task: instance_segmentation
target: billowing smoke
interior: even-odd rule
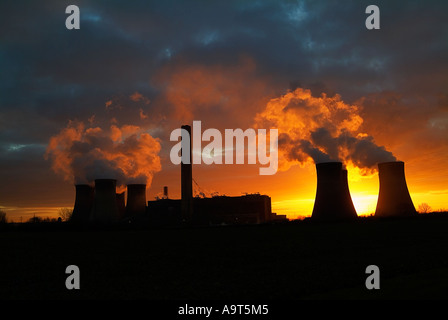
[[[138,126],[126,125],[119,127],[113,124],[106,128],[94,127],[88,127],[82,122],[70,121],[68,126],[50,139],[45,156],[52,161],[52,167],[55,172],[63,175],[65,179],[74,183],[90,183],[94,180],[101,178],[116,179],[119,186],[130,183],[145,183],[149,186],[152,181],[153,174],[161,170],[159,154],[161,148],[159,139],[154,138]]]
[[[359,106],[344,103],[339,95],[329,97],[324,93],[319,97],[314,97],[309,90],[298,88],[277,98],[270,100],[263,111],[257,114],[255,119],[257,127],[264,128],[279,128],[279,169],[287,170],[293,164],[304,164],[311,160],[317,163],[332,161],[340,161],[346,164],[350,163],[359,168],[366,174],[376,169],[377,162],[396,161],[394,155],[383,147],[376,144],[372,136],[359,131],[363,120],[359,113]]]
[[[168,117],[163,121],[170,121],[177,126],[187,123],[191,124],[193,120],[202,120],[207,127],[222,130],[226,128],[244,128],[251,124],[255,113],[259,110],[259,106],[264,105],[268,102],[273,92],[266,77],[258,73],[255,61],[249,57],[241,56],[238,63],[224,65],[218,64],[210,65],[178,62],[162,68],[152,80],[152,85],[158,87],[162,94],[155,98],[153,103],[159,108],[163,108],[163,114]]]

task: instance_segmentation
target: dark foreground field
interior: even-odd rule
[[[0,299],[193,299],[271,300],[286,299],[448,299],[448,216],[430,216],[411,219],[377,220],[365,218],[353,223],[314,224],[309,222],[254,226],[198,228],[132,229],[128,228],[76,231],[65,226],[14,228],[0,231]],[[80,269],[81,290],[68,290],[65,286],[67,265],[77,265]],[[367,265],[377,265],[380,269],[380,290],[367,290],[365,284]]]

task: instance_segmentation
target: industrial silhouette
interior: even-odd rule
[[[116,199],[119,212],[119,217],[122,217],[125,213],[126,208],[125,203],[125,192],[120,192],[122,193],[116,193]]]
[[[85,222],[89,220],[90,212],[93,204],[94,194],[94,189],[90,185],[84,184],[75,185],[76,194],[75,198],[75,202],[73,212],[71,218],[72,221],[77,222]]]
[[[189,135],[189,140],[185,142],[182,136],[181,147],[181,156],[183,153],[184,148],[188,147],[189,152],[188,163],[184,163],[182,159],[181,168],[181,209],[182,217],[184,221],[191,222],[193,213],[193,202],[192,167],[191,128],[191,126],[187,125],[183,125],[181,128],[187,131]]]
[[[120,217],[119,208],[117,204],[116,185],[116,180],[112,179],[95,179],[94,198],[90,216],[90,221],[95,222],[103,222],[107,223],[112,222],[116,222]]]
[[[350,195],[347,178],[347,170],[343,170],[341,162],[316,163],[317,179],[317,186],[315,202],[312,214],[312,218],[316,220],[325,220],[327,221],[334,220],[353,219],[357,217],[357,214]]]
[[[243,196],[230,196],[193,197],[193,177],[191,160],[186,163],[181,162],[181,199],[169,199],[168,194],[168,186],[164,186],[162,198],[151,201],[146,201],[146,184],[127,184],[127,200],[125,204],[125,192],[116,193],[116,179],[96,179],[94,187],[84,184],[75,185],[76,192],[74,209],[71,221],[79,223],[93,222],[98,223],[107,223],[121,221],[148,221],[154,225],[207,225],[230,224],[256,224],[275,221],[286,221],[286,216],[273,213],[271,207],[271,199],[268,195],[252,194],[247,194]],[[355,220],[358,216],[351,197],[347,177],[348,171],[343,168],[342,162],[316,163],[317,183],[316,195],[311,220],[323,221]],[[403,161],[379,163],[378,167],[380,187],[375,217],[411,216],[417,214],[406,184]],[[191,143],[191,127],[185,124],[182,128],[190,133],[190,141],[182,141],[182,151],[186,143]]]
[[[268,195],[252,194],[234,197],[222,196],[216,196],[209,198],[203,198],[193,197],[193,186],[192,163],[181,163],[181,200],[168,199],[168,186],[163,186],[164,198],[146,202],[146,184],[127,184],[127,200],[124,204],[124,193],[116,193],[116,179],[96,179],[94,188],[88,185],[75,185],[76,193],[74,211],[72,217],[73,222],[84,222],[107,223],[125,220],[130,221],[149,221],[155,225],[177,225],[181,224],[200,225],[231,224],[244,224],[261,223],[271,221],[286,220],[286,216],[272,213],[271,208],[271,199]],[[190,141],[182,141],[182,146],[186,143],[191,143],[191,127],[187,125],[181,127],[190,133]],[[189,152],[191,161],[191,147]]]
[[[417,214],[408,190],[405,177],[404,162],[398,161],[394,162],[386,162],[378,164],[379,183],[380,183],[379,193],[375,216],[380,217],[405,216],[411,216]]]
[[[145,214],[146,210],[146,184],[127,184],[127,200],[126,213],[126,217],[133,217],[133,216]]]

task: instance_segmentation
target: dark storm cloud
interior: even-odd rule
[[[296,85],[311,89],[314,95],[339,93],[345,101],[350,103],[370,94],[381,100],[385,91],[406,94],[411,103],[405,105],[402,110],[415,110],[418,99],[434,103],[427,105],[433,119],[446,110],[448,31],[445,15],[448,10],[447,1],[374,1],[381,9],[381,30],[369,31],[365,28],[365,9],[371,1],[94,1],[76,1],[81,11],[81,29],[69,31],[65,27],[65,1],[0,1],[0,145],[4,151],[14,145],[46,145],[51,137],[73,119],[86,120],[94,115],[97,122],[112,116],[105,108],[106,101],[124,100],[119,118],[128,122],[139,119],[139,110],[144,107],[144,113],[159,121],[163,116],[150,114],[161,109],[153,101],[164,92],[164,86],[151,80],[166,66],[195,64],[220,70],[237,67],[242,55],[251,58],[256,67],[248,80],[260,75],[272,91],[279,94]],[[4,167],[19,154],[40,163],[43,149],[38,149],[28,154],[29,147],[24,147],[15,153],[7,152],[1,157],[2,177]],[[148,105],[136,104],[125,100],[135,92],[140,92],[152,102]],[[380,122],[385,120],[374,114],[375,103],[370,98],[364,106],[366,114]],[[395,111],[383,107],[384,118]],[[365,116],[365,126],[375,128],[373,124]],[[226,118],[223,110],[222,121],[231,121],[234,114]]]
[[[48,161],[45,161],[42,155],[45,151],[46,145],[36,144],[7,144],[3,143],[0,149],[1,181],[1,196],[0,200],[2,206],[24,206],[28,205],[45,206],[56,206],[61,205],[61,200],[69,204],[72,199],[73,187],[69,184],[60,184],[60,177],[53,173],[48,165]]]

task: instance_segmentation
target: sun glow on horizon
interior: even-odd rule
[[[0,210],[6,212],[6,217],[8,222],[16,222],[14,223],[22,222],[26,222],[30,219],[34,217],[54,219],[55,218],[57,219],[59,216],[58,212],[63,206],[57,207],[0,207]]]
[[[376,207],[378,197],[377,195],[373,195],[367,194],[369,195],[352,195],[352,201],[355,207],[358,216],[362,216],[367,215],[374,214]]]
[[[302,219],[311,216],[312,211],[314,204],[314,199],[293,199],[289,200],[276,201],[272,202],[272,212],[282,215],[286,215],[288,219]]]

